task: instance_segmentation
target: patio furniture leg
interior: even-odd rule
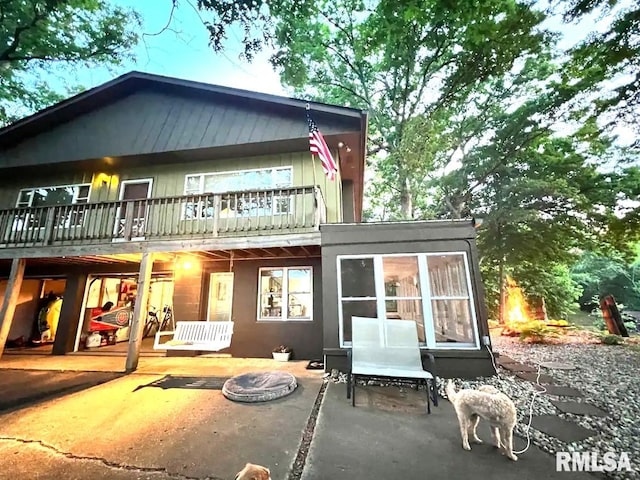
[[[353,378],[351,380],[351,394],[352,406],[355,407],[355,388],[356,378],[354,375]]]
[[[423,379],[423,380],[425,384],[425,388],[427,396],[427,414],[430,414],[431,412],[431,401],[429,389],[429,384],[427,380],[425,379]]]
[[[437,382],[435,377],[431,379],[431,387],[433,395],[433,403],[436,408],[438,405],[438,395]]]
[[[347,350],[347,360],[349,365],[349,369],[347,373],[347,398],[348,400],[351,396],[351,385],[353,380],[352,375],[352,350]]]

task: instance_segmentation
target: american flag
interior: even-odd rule
[[[316,124],[307,111],[307,117],[309,129],[309,134],[310,150],[312,154],[318,156],[322,164],[323,169],[328,178],[333,181],[337,172],[337,166],[325,141]]]

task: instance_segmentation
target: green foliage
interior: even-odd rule
[[[603,317],[600,315],[601,316],[596,316],[595,320],[593,322],[593,326],[599,331],[603,331],[607,330],[606,324]]]
[[[271,62],[280,71],[282,81],[294,89],[296,95],[367,109],[370,115],[369,136],[369,154],[384,153],[375,159],[377,178],[370,198],[381,201],[376,206],[386,205],[385,218],[415,218],[422,215],[414,207],[424,200],[426,175],[433,172],[438,156],[447,155],[448,144],[439,143],[451,114],[463,110],[470,95],[484,82],[507,73],[522,54],[538,55],[547,36],[537,29],[545,16],[524,2],[509,0],[487,0],[477,3],[451,3],[432,0],[415,0],[363,2],[358,0],[318,1],[279,0],[248,2],[201,0],[197,5],[213,17],[210,23],[214,48],[222,48],[225,33],[230,24],[239,23],[250,33],[249,50],[274,41],[276,51]],[[406,131],[411,138],[404,142]]]
[[[518,335],[520,340],[532,343],[543,343],[551,337],[556,337],[565,333],[564,329],[557,326],[550,325],[540,320],[530,320],[532,321],[523,322],[509,325],[504,327],[502,333],[503,335],[512,336]]]
[[[623,343],[624,341],[622,337],[618,335],[608,334],[604,335],[603,334],[600,338],[602,343],[606,345],[619,345]]]
[[[5,0],[0,3],[0,68],[2,72],[0,79],[0,125],[13,121],[27,114],[61,100],[61,94],[50,88],[46,79],[48,75],[52,78],[58,73],[69,74],[75,67],[91,67],[97,65],[119,65],[138,38],[136,28],[139,24],[138,15],[129,10],[113,6],[105,0]]]
[[[613,295],[617,302],[624,305],[631,310],[640,310],[640,269],[638,263],[628,264],[623,257],[605,257],[592,252],[585,252],[580,259],[572,269],[572,278],[583,287],[583,292],[579,300],[580,305],[597,307],[599,297],[607,295]]]
[[[557,48],[557,37],[544,30],[545,15],[536,3],[513,0],[486,0],[479,2],[443,2],[432,0],[373,1],[349,0],[259,0],[253,1],[199,0],[198,7],[208,15],[213,48],[223,48],[227,28],[237,23],[245,27],[245,57],[249,58],[266,44],[275,46],[272,63],[297,96],[366,109],[369,113],[369,166],[374,178],[367,188],[365,220],[483,217],[484,225],[478,232],[478,244],[490,311],[496,315],[500,289],[500,272],[511,274],[531,297],[545,297],[549,314],[560,319],[575,310],[585,285],[572,276],[571,268],[584,250],[629,252],[630,240],[640,238],[640,208],[624,207],[621,202],[637,199],[640,194],[640,169],[631,164],[634,152],[619,148],[603,131],[600,113],[623,105],[623,99],[599,98],[602,83],[637,65],[635,6],[611,22],[610,36],[595,34],[568,53]],[[604,4],[604,0],[560,2],[568,22]]]
[[[596,118],[609,127],[614,127],[622,123],[636,131],[635,149],[640,148],[640,143],[637,139],[640,132],[637,120],[637,109],[640,104],[640,3],[632,1],[608,0],[572,0],[567,2],[558,2],[557,8],[564,13],[565,21],[574,25],[586,16],[601,16],[600,28],[574,47],[570,52],[571,58],[565,76],[567,83],[570,76],[576,75],[580,80],[575,84],[582,90],[596,94],[598,98],[585,113],[585,117]]]

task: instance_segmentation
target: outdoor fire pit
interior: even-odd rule
[[[233,401],[244,402],[261,402],[273,400],[290,394],[296,389],[297,385],[296,378],[291,374],[287,372],[277,371],[270,371],[266,372],[254,372],[238,375],[227,380],[223,385],[222,392],[225,397]]]

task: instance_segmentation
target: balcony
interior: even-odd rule
[[[201,239],[294,233],[317,232],[320,224],[326,222],[326,206],[320,190],[317,186],[308,186],[277,189],[180,196],[54,206],[48,207],[28,207],[0,210],[0,248],[44,247],[75,245],[110,244],[135,241],[144,242]]]

